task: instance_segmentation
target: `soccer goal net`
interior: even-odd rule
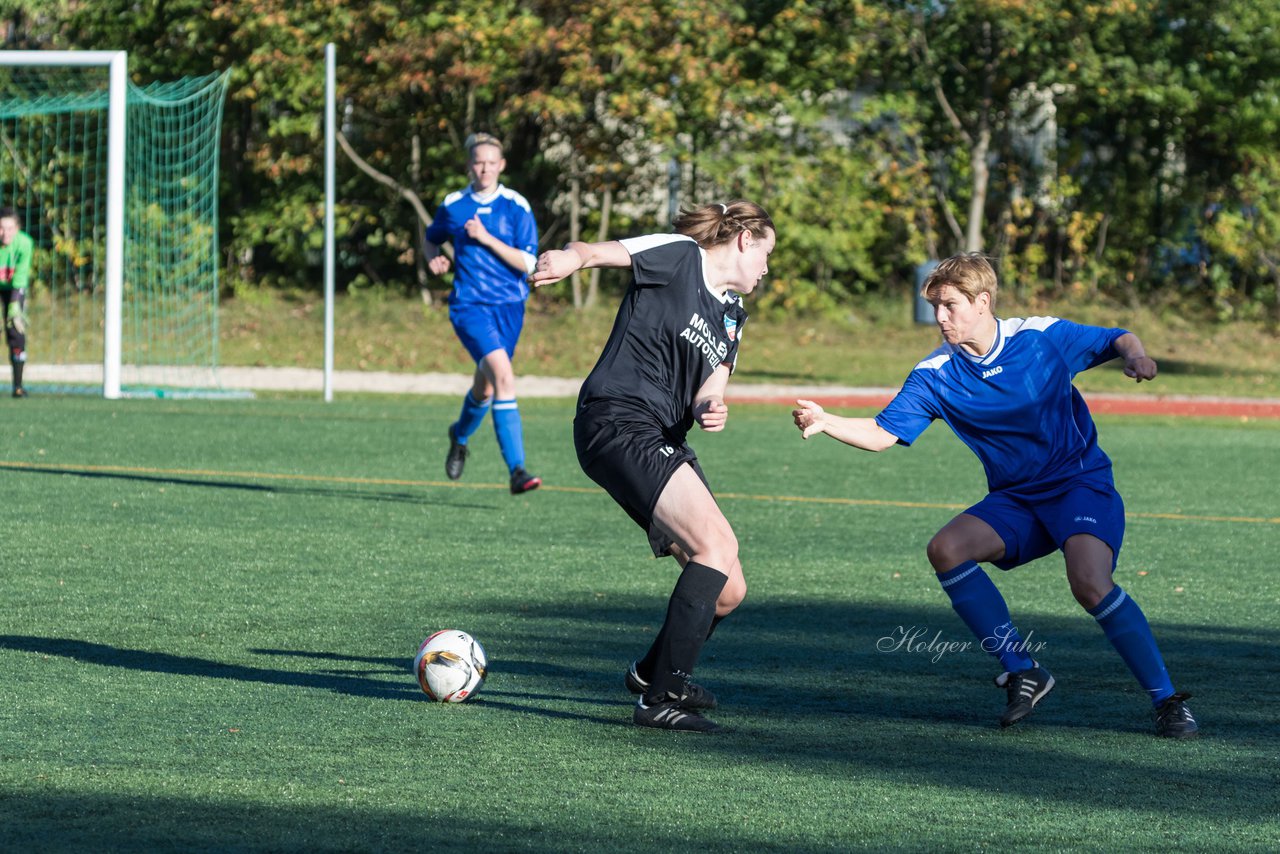
[[[147,394],[160,387],[217,387],[218,223],[217,203],[220,126],[229,72],[138,87],[126,78],[123,54],[99,52],[0,52],[0,207],[11,207],[34,245],[27,297],[27,382],[77,385],[101,381],[105,397]]]

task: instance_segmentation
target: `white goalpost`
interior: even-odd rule
[[[139,85],[130,80],[125,51],[0,51],[0,204],[18,211],[19,226],[33,238],[33,255],[26,302],[28,336],[26,378],[61,380],[74,392],[100,380],[103,397],[241,396],[221,389],[218,373],[218,179],[222,114],[230,71]]]
[[[121,397],[122,313],[124,261],[126,135],[127,53],[123,51],[0,51],[0,67],[106,67],[108,71],[107,163],[105,225],[104,270],[103,371],[103,398],[114,399]]]

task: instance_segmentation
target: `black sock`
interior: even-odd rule
[[[636,673],[642,680],[649,682],[655,667],[660,650],[665,640],[665,625],[664,630],[660,630],[652,645],[644,657],[636,661]],[[714,633],[717,627],[728,615],[716,615],[712,620],[707,632],[705,640],[709,640]]]
[[[23,369],[25,362],[19,361],[11,361],[12,371],[12,384],[14,389],[22,388],[22,379]]]
[[[728,579],[726,575],[710,567],[689,561],[678,580],[669,601],[666,619],[655,644],[658,653],[654,658],[649,688],[643,697],[646,703],[661,702],[670,696],[678,697],[692,673],[715,616],[716,602]]]
[[[645,681],[648,682],[655,667],[658,655],[664,641],[665,635],[664,631],[660,631],[645,656],[636,662],[636,671],[638,676]],[[705,640],[709,640],[714,633],[717,627],[728,615],[716,615],[712,620],[707,632]]]
[[[666,633],[665,623],[660,630],[645,656],[637,661],[636,666],[637,675],[646,682],[650,682],[656,665],[659,654],[665,643]]]

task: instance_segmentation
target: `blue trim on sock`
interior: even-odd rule
[[[998,659],[1006,671],[1015,672],[1034,668],[1034,662],[1026,650],[1026,645],[1012,622],[1005,600],[989,577],[976,562],[970,561],[937,575],[939,581],[951,601],[952,607],[981,644],[983,649]]]
[[[1150,698],[1155,706],[1174,694],[1174,690],[1164,661],[1144,613],[1133,598],[1117,585],[1096,605],[1088,610]]]

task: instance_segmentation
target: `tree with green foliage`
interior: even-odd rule
[[[608,0],[568,4],[550,17],[549,64],[553,71],[546,88],[530,94],[527,103],[539,116],[544,131],[545,155],[557,168],[560,177],[553,191],[559,207],[567,207],[570,239],[576,239],[589,222],[595,223],[597,241],[606,239],[620,227],[669,228],[665,207],[654,202],[654,187],[665,184],[668,163],[694,168],[697,148],[717,124],[736,113],[734,98],[740,87],[739,47],[746,35],[737,4],[717,2],[696,5],[670,0],[641,5]],[[579,295],[575,280],[575,305],[594,303],[600,271],[593,269],[586,297]]]
[[[668,166],[676,162],[685,204],[740,193],[769,204],[781,230],[774,278],[758,304],[839,314],[863,291],[898,287],[924,258],[977,248],[996,254],[1011,288],[1025,297],[1072,294],[1140,298],[1151,291],[1212,304],[1220,316],[1254,316],[1277,302],[1267,261],[1275,259],[1277,236],[1268,221],[1280,112],[1280,7],[1266,0],[1036,0],[950,0],[942,3],[824,0],[602,2],[514,0],[421,3],[393,0],[0,0],[10,47],[108,49],[128,45],[137,83],[233,68],[222,156],[222,242],[233,287],[319,287],[321,261],[323,48],[338,46],[341,129],[356,159],[340,161],[338,194],[339,284],[346,288],[419,286],[421,213],[459,182],[462,138],[475,129],[497,133],[508,143],[509,179],[533,202],[545,242],[666,227]],[[592,285],[574,303],[591,302]]]

